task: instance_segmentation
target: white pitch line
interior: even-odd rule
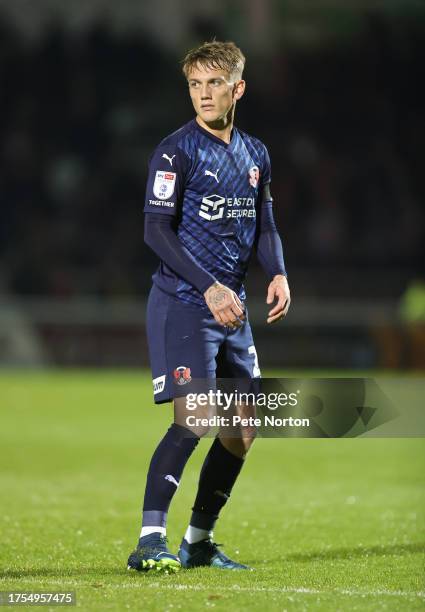
[[[114,585],[101,579],[96,579],[92,581],[98,583],[103,582],[106,587],[120,586],[119,588],[135,589],[154,588],[173,590],[211,591],[216,590],[236,593],[241,592],[288,593],[292,593],[312,595],[321,595],[338,594],[350,596],[373,596],[408,597],[425,598],[425,591],[377,590],[345,589],[340,588],[326,589],[313,589],[302,587],[246,587],[237,585],[229,586],[188,585],[156,583],[147,583],[143,584],[143,582]],[[83,583],[72,579],[52,580],[45,578],[42,582],[51,585],[71,585],[82,588],[92,586],[88,581]],[[24,577],[19,579],[23,582],[28,582],[41,583],[40,578],[34,577]],[[0,583],[10,581],[2,576]]]
[[[355,595],[362,596],[393,596],[412,597],[425,598],[425,592],[378,590],[373,591],[350,589],[345,589],[337,588],[326,590],[303,588],[305,587],[245,587],[237,585],[232,587],[220,586],[215,587],[211,586],[195,585],[166,585],[158,584],[146,585],[150,588],[157,588],[157,587],[175,590],[195,590],[200,591],[218,589],[221,591],[242,592],[273,592],[288,593],[311,594],[323,595],[328,594],[337,593],[351,596]],[[129,585],[121,585],[124,586],[131,586]],[[134,586],[139,587],[139,585]]]

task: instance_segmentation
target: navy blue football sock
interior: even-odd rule
[[[216,437],[206,457],[201,470],[197,494],[193,508],[190,525],[199,529],[210,531],[214,528],[215,523],[218,518],[221,509],[226,503],[230,496],[231,491],[245,460],[234,455],[225,448],[218,437]]]
[[[168,509],[172,498],[178,486],[184,468],[187,462],[199,441],[199,437],[185,427],[173,423],[157,447],[152,457],[148,471],[143,508],[143,527],[158,526],[165,527]]]

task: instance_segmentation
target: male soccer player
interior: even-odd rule
[[[260,141],[237,129],[233,124],[236,102],[244,95],[245,83],[242,77],[245,59],[239,48],[232,42],[207,42],[188,53],[182,63],[196,117],[160,143],[150,159],[145,206],[145,241],[160,258],[160,265],[154,276],[147,309],[147,332],[153,380],[153,392],[155,403],[174,401],[174,421],[153,454],[148,472],[143,508],[142,528],[138,545],[127,561],[129,569],[175,571],[182,567],[210,566],[225,569],[249,569],[245,566],[229,559],[212,539],[214,525],[242,468],[246,454],[253,440],[252,432],[242,430],[235,438],[219,434],[215,439],[204,461],[190,521],[177,555],[171,554],[166,545],[166,519],[171,500],[179,484],[185,465],[206,429],[188,425],[184,400],[176,391],[190,389],[193,379],[211,380],[215,377],[255,378],[260,376],[256,353],[244,303],[245,297],[243,282],[253,247],[270,280],[267,291],[267,304],[272,305],[266,322],[272,323],[282,319],[288,311],[290,300],[281,243],[273,218],[270,190],[270,162],[266,148]]]

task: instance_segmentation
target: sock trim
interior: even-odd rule
[[[143,511],[142,524],[143,527],[160,526],[164,529],[166,527],[167,517],[167,512],[162,511],[158,510],[146,510],[148,511]]]

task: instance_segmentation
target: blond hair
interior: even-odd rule
[[[199,65],[208,69],[221,69],[227,71],[230,76],[237,76],[241,78],[245,63],[245,58],[242,52],[233,41],[223,42],[213,41],[204,43],[198,47],[190,50],[182,61],[182,71],[187,79],[191,71]]]

